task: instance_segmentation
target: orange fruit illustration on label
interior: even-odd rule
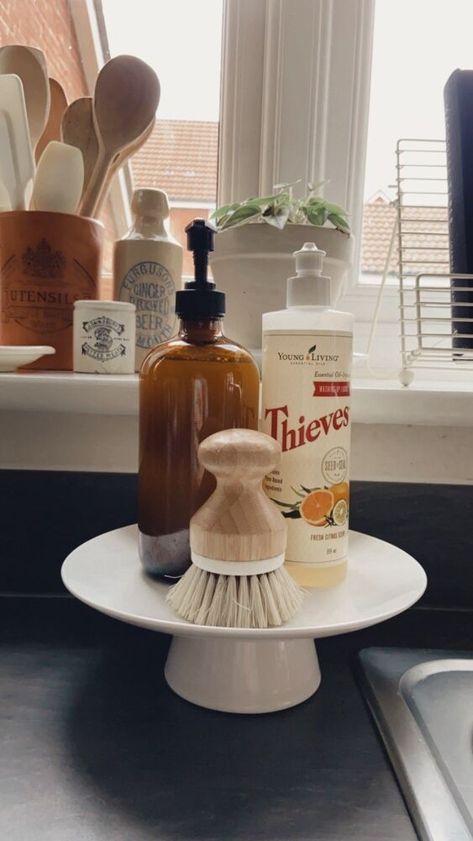
[[[308,494],[300,503],[300,512],[304,520],[308,523],[315,526],[324,526],[326,523],[326,519],[333,507],[334,503],[334,495],[331,490],[323,489],[318,489]]]
[[[348,482],[341,482],[331,486],[329,490],[333,493],[334,499],[334,504],[343,499],[348,506],[349,498],[349,486]]]

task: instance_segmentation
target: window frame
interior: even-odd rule
[[[330,172],[330,182],[321,187],[333,201],[346,207],[350,214],[357,249],[360,239],[370,84],[371,59],[375,0],[299,0],[296,4],[291,0],[224,0],[220,130],[218,174],[218,203],[224,203],[271,191],[274,184],[283,181],[323,182]],[[92,0],[70,0],[70,8],[89,92],[93,91],[96,76],[109,53],[100,5]],[[129,222],[129,202],[132,184],[129,168],[124,167],[111,195],[111,204],[118,231]],[[300,127],[295,138],[292,127],[295,123]],[[360,261],[356,253],[354,267]]]
[[[361,250],[365,173],[374,29],[375,0],[298,0],[297,6],[289,0],[226,0],[223,21],[222,77],[218,185],[218,204],[271,193],[274,184],[302,179],[301,190],[308,182],[317,184],[329,177],[320,192],[349,211],[354,241],[353,265],[346,292],[338,306],[354,313],[360,338],[367,346],[370,327],[380,292],[380,284],[366,284],[361,279]],[[397,290],[386,287],[382,292],[382,323],[393,325],[399,321]],[[393,335],[388,340],[392,358],[401,367],[399,343]],[[298,124],[297,143],[291,127]]]
[[[223,204],[253,195],[266,195],[276,183],[301,180],[317,184],[331,178],[321,189],[333,201],[348,209],[356,245],[350,287],[362,286],[359,279],[360,250],[373,40],[375,0],[298,0],[297,5],[291,0],[226,0],[223,23],[223,54],[218,190],[218,201]],[[297,137],[292,128],[295,123],[298,127]]]
[[[274,183],[302,179],[301,191],[305,183],[323,183],[330,172],[330,178],[321,187],[320,192],[349,210],[354,241],[354,258],[348,289],[339,305],[354,312],[358,323],[368,323],[375,308],[380,285],[361,282],[360,262],[364,186],[374,25],[375,0],[298,0],[297,6],[290,0],[224,0],[222,36],[222,60],[217,202],[221,204],[272,191]],[[99,3],[94,0],[70,0],[70,7],[88,87],[91,92],[98,72],[109,56],[105,27]],[[117,237],[130,226],[130,203],[133,186],[131,169],[128,163],[120,171],[111,188],[110,205]],[[398,319],[397,300],[393,290],[383,292],[383,323],[396,323]],[[400,362],[399,347],[393,341],[392,356]],[[296,138],[291,127],[295,124],[299,126]]]

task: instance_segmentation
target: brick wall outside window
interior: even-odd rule
[[[49,75],[58,80],[64,88],[68,102],[87,94],[85,79],[83,74],[76,40],[67,0],[14,0],[0,0],[0,40],[2,45],[13,43],[35,46],[43,49],[47,62]]]

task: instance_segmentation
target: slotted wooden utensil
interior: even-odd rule
[[[84,195],[80,210],[81,215],[93,216],[101,200],[101,195],[108,183],[108,171],[116,156],[138,140],[149,127],[155,115],[160,96],[160,85],[157,75],[146,63],[134,57],[123,55],[111,59],[101,70],[97,78],[94,96],[94,122],[99,145],[97,162]]]
[[[67,99],[65,93],[61,84],[53,78],[49,78],[50,98],[50,105],[48,119],[44,130],[36,146],[35,153],[35,159],[38,163],[40,156],[50,141],[61,141],[61,126],[63,115],[67,107]]]

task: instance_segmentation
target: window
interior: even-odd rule
[[[362,281],[372,282],[382,275],[397,211],[391,202],[395,197],[395,146],[400,138],[418,138],[432,141],[445,138],[443,89],[449,75],[457,68],[469,68],[473,65],[470,33],[473,27],[473,5],[470,0],[452,0],[448,3],[433,3],[431,0],[377,0],[375,12],[366,173],[364,186],[364,224],[363,224],[362,262]],[[432,270],[438,260],[438,272],[446,255],[443,247],[447,242],[447,195],[440,196],[441,189],[446,189],[437,176],[446,177],[441,147],[427,144],[411,144],[411,149],[430,146],[426,151],[403,156],[403,160],[410,163],[403,175],[411,177],[404,183],[406,191],[416,190],[404,199],[412,206],[409,216],[413,219],[427,217],[435,221],[431,224],[417,223],[416,229],[424,229],[405,243],[413,248],[407,250],[407,256],[417,261],[412,263],[410,274],[421,270]],[[394,252],[390,264],[391,275],[397,275],[399,268],[397,248]],[[427,263],[423,269],[420,257],[423,256]],[[443,271],[449,267],[443,262]]]
[[[110,244],[125,229],[132,185],[162,186],[171,197],[173,234],[181,239],[186,222],[194,215],[208,215],[216,202],[223,203],[270,191],[275,183],[286,181],[325,182],[325,196],[349,209],[357,248],[362,252],[361,269],[355,257],[352,291],[346,302],[362,323],[370,320],[391,231],[395,144],[399,137],[441,137],[443,133],[443,85],[455,66],[471,66],[469,35],[473,21],[472,0],[453,0],[447,5],[426,0],[306,0],[257,0],[206,0],[204,5],[188,0],[134,0],[132,16],[129,1],[110,0],[17,0],[3,20],[5,42],[33,40],[46,51],[52,73],[65,80],[69,99],[90,91],[98,69],[107,57],[121,52],[135,53],[154,66],[162,82],[162,97],[153,134],[114,187],[107,219],[109,243],[106,260],[110,269]],[[192,272],[188,260],[184,272]],[[398,318],[392,307],[391,320]]]
[[[132,182],[134,187],[155,187],[165,190],[169,196],[171,208],[170,228],[173,234],[185,248],[185,225],[196,216],[208,217],[215,206],[217,191],[218,137],[220,98],[220,56],[223,0],[206,0],[204,8],[193,0],[134,0],[132,16],[129,4],[115,0],[101,0],[110,56],[128,52],[143,59],[155,69],[161,81],[161,98],[154,130],[147,142],[131,161]],[[192,256],[185,252],[184,274],[192,274]]]

